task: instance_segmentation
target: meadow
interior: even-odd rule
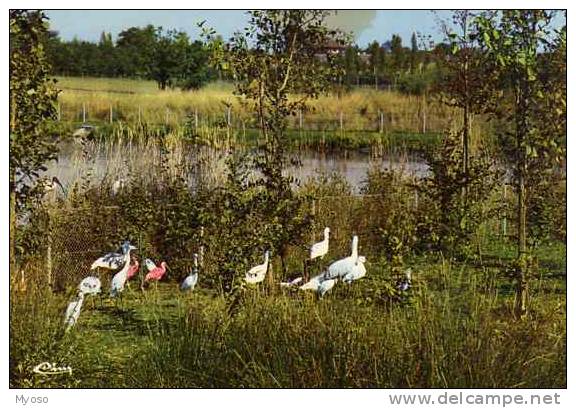
[[[19,268],[11,276],[10,311],[10,387],[212,388],[261,387],[317,388],[352,387],[385,388],[566,388],[566,246],[563,234],[553,234],[536,248],[537,267],[530,281],[529,314],[522,320],[512,316],[515,296],[511,271],[515,255],[513,217],[501,184],[486,199],[483,222],[478,226],[466,257],[438,251],[424,239],[433,215],[432,202],[414,186],[424,188],[420,179],[402,169],[369,171],[359,196],[339,174],[322,174],[302,184],[295,194],[307,203],[295,217],[311,220],[303,235],[294,239],[286,254],[273,254],[270,278],[256,287],[239,283],[248,267],[261,263],[263,244],[258,234],[267,227],[259,212],[258,189],[248,188],[221,166],[221,156],[246,153],[259,142],[247,110],[232,95],[230,87],[219,82],[197,92],[158,91],[150,81],[60,78],[60,122],[53,125],[63,135],[70,136],[82,119],[83,104],[88,115],[87,122],[99,126],[91,136],[67,137],[71,164],[80,170],[61,193],[54,193],[39,206],[36,221],[23,226]],[[369,149],[371,154],[401,154],[439,146],[444,130],[454,125],[451,111],[438,102],[427,101],[427,129],[422,129],[423,98],[363,89],[339,97],[321,96],[299,129],[299,118],[294,118],[288,138],[296,149],[354,150]],[[125,238],[137,245],[137,257],[168,261],[168,278],[141,291],[142,270],[125,291],[122,302],[107,297],[111,274],[102,273],[103,295],[87,299],[78,322],[69,332],[64,332],[64,312],[94,259],[116,249]],[[318,240],[325,225],[331,228],[330,251],[313,272],[348,254],[351,235],[360,236],[360,254],[367,256],[367,276],[349,285],[339,282],[323,299],[310,292],[280,288],[279,283],[300,273],[310,244]],[[177,287],[190,270],[192,254],[205,249],[196,290],[182,294]],[[72,366],[73,375],[37,376],[31,369],[43,361]],[[397,282],[410,267],[414,284],[408,292],[399,292]],[[92,178],[97,160],[105,162],[104,178]],[[112,182],[121,178],[128,180],[120,193],[112,194]],[[478,119],[472,133],[488,132],[488,125]],[[232,271],[233,291],[226,286],[223,271]],[[226,118],[228,104],[232,107],[234,126]],[[340,117],[354,118],[341,126]],[[107,123],[112,105],[113,124]],[[380,129],[380,111],[386,121]]]
[[[181,126],[187,124],[205,133],[216,129],[225,130],[229,127],[242,136],[256,128],[256,120],[250,108],[233,94],[232,84],[224,82],[214,82],[196,91],[158,90],[154,81],[127,79],[57,77],[57,86],[61,91],[59,98],[59,113],[61,121],[79,124],[84,121],[99,125],[110,123],[110,115],[112,111],[112,122],[119,121],[126,123],[145,123],[158,125]],[[357,88],[341,95],[324,95],[310,102],[308,110],[288,119],[290,132],[297,133],[300,140],[313,139],[313,148],[321,143],[339,146],[344,138],[344,148],[355,147],[346,142],[347,139],[372,139],[371,144],[377,144],[384,134],[417,136],[423,143],[449,128],[460,125],[454,118],[454,110],[434,98],[421,96],[405,95],[395,91],[377,91],[370,88]],[[492,132],[491,126],[480,118],[472,124],[472,143],[476,143],[476,136],[482,134],[484,139]]]
[[[200,274],[200,288],[189,294],[178,293],[177,282],[162,283],[142,294],[136,281],[131,282],[121,306],[106,297],[88,302],[77,325],[70,333],[63,333],[63,311],[71,295],[54,294],[40,288],[29,288],[26,293],[11,292],[11,383],[11,387],[143,387],[162,388],[299,387],[468,388],[561,388],[566,386],[565,282],[554,277],[563,266],[558,263],[565,255],[565,249],[557,247],[546,248],[543,259],[555,266],[543,272],[532,292],[531,314],[523,321],[510,319],[513,296],[508,280],[494,268],[420,259],[413,264],[414,276],[413,292],[406,298],[395,300],[384,295],[392,282],[388,270],[375,262],[368,263],[368,277],[350,286],[338,286],[322,300],[297,290],[270,294],[260,288],[246,290],[236,310],[231,311],[229,300],[208,287]],[[72,366],[73,375],[43,377],[32,374],[30,368],[43,361]]]

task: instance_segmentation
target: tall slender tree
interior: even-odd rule
[[[482,49],[492,60],[501,80],[500,84],[510,88],[510,93],[503,92],[500,102],[503,112],[499,113],[509,118],[514,144],[511,149],[517,200],[517,260],[515,266],[516,290],[515,313],[517,317],[522,317],[527,313],[528,297],[528,284],[533,257],[533,253],[527,245],[529,239],[528,222],[528,211],[534,199],[534,193],[527,195],[535,185],[535,175],[529,172],[531,159],[536,158],[545,151],[542,147],[555,145],[559,135],[551,135],[549,131],[542,131],[541,121],[546,119],[545,112],[565,112],[565,99],[560,91],[559,99],[550,98],[545,94],[546,89],[543,72],[544,65],[538,63],[546,47],[561,47],[565,40],[565,36],[556,41],[550,41],[552,33],[551,24],[553,12],[542,10],[505,10],[499,15],[485,14],[477,18],[476,22]],[[555,160],[562,151],[559,147],[547,150],[549,160]],[[508,93],[512,96],[511,100],[507,99]]]

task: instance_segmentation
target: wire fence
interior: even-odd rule
[[[50,226],[47,239],[46,264],[47,281],[54,290],[64,290],[77,285],[85,277],[98,273],[105,288],[115,272],[93,271],[89,268],[95,260],[109,252],[119,252],[120,244],[127,238],[138,248],[136,252],[141,266],[144,258],[149,257],[158,262],[164,259],[178,271],[171,276],[184,276],[190,271],[193,264],[193,252],[200,252],[202,264],[205,258],[212,265],[215,255],[210,253],[210,246],[205,248],[208,253],[204,253],[204,228],[200,226],[195,227],[195,232],[186,244],[185,252],[161,253],[163,249],[158,248],[164,237],[160,236],[151,236],[151,231],[134,229],[129,232],[119,221],[122,211],[122,207],[112,206],[93,207],[83,208],[51,208],[50,213]],[[340,257],[349,253],[352,235],[358,235],[360,239],[360,253],[373,260],[379,259],[387,254],[382,254],[383,221],[389,216],[390,198],[383,195],[376,195],[348,195],[326,196],[313,200],[307,210],[312,214],[314,220],[308,239],[300,244],[289,248],[288,256],[305,259],[310,244],[322,239],[322,232],[325,226],[330,227],[330,253]],[[492,220],[487,224],[492,233],[506,235],[510,233],[510,226],[506,220],[506,215],[502,213],[501,220]],[[402,203],[416,210],[419,204],[419,194],[415,191]],[[168,224],[170,208],[166,208],[165,212],[161,213],[160,224]],[[413,209],[405,208],[407,218]],[[209,269],[217,272],[214,264]]]
[[[257,119],[254,114],[234,109],[229,106],[219,110],[206,111],[190,106],[177,108],[151,109],[136,105],[125,105],[84,102],[80,104],[66,104],[62,101],[58,105],[58,121],[80,124],[112,124],[117,122],[132,123],[145,123],[155,125],[186,125],[196,129],[204,127],[217,128],[228,128],[241,133],[257,128]],[[424,104],[416,102],[401,109],[368,111],[364,112],[342,110],[330,112],[310,112],[298,111],[297,114],[288,118],[288,129],[292,131],[361,132],[376,132],[403,131],[419,133],[440,133],[449,126],[451,118],[442,107],[432,104]]]

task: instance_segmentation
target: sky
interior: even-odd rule
[[[195,24],[204,20],[226,39],[235,31],[244,27],[247,19],[244,11],[236,10],[74,10],[47,10],[50,19],[51,29],[58,31],[63,40],[70,40],[76,37],[81,40],[98,41],[102,31],[110,32],[115,39],[117,34],[128,27],[151,24],[168,29],[174,29],[185,31],[193,38],[198,38],[199,31]],[[375,40],[381,43],[390,39],[393,34],[398,34],[402,37],[404,45],[408,46],[413,32],[431,35],[438,42],[441,38],[435,21],[436,17],[432,11],[420,10],[385,10],[373,11],[369,10],[353,11],[339,11],[332,23],[348,31],[353,30],[356,34],[356,42],[363,47]],[[446,10],[437,13],[445,17],[450,14]]]

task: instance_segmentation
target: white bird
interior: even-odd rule
[[[256,266],[252,268],[246,273],[245,278],[245,282],[253,284],[258,283],[263,281],[265,277],[268,268],[269,260],[269,251],[266,251],[264,257],[264,263]]]
[[[156,265],[151,259],[147,258],[144,261],[144,263],[148,271],[149,272],[156,268],[157,267]]]
[[[352,246],[352,251],[351,255],[347,257],[334,262],[329,266],[327,271],[323,275],[324,280],[332,279],[337,278],[342,278],[349,273],[351,273],[358,264],[358,237],[353,235]]]
[[[317,291],[321,299],[329,290],[333,288],[336,283],[337,279],[329,279],[321,282],[318,287]]]
[[[66,326],[66,330],[68,330],[75,325],[79,317],[83,302],[84,298],[84,292],[79,292],[77,299],[69,303],[66,310],[65,315],[64,323]]]
[[[411,270],[410,268],[405,271],[405,277],[398,282],[396,287],[398,291],[404,292],[408,290],[411,286]]]
[[[323,297],[325,293],[332,289],[337,282],[337,278],[333,279],[325,279],[323,274],[311,278],[307,283],[303,284],[305,285],[300,286],[300,290],[311,290],[317,292],[320,297]]]
[[[124,265],[126,252],[129,251],[128,249],[131,245],[129,241],[125,241],[122,245],[122,253],[109,253],[99,258],[93,262],[90,269],[93,270],[97,268],[102,268],[107,269],[114,270],[118,269]]]
[[[301,290],[309,290],[318,291],[319,286],[323,279],[323,274],[311,278],[307,283],[306,283],[298,288]]]
[[[56,176],[54,176],[51,181],[45,180],[43,181],[44,187],[44,191],[48,193],[49,192],[54,191],[57,187],[58,185],[64,194],[65,190],[63,186],[59,180]]]
[[[297,286],[303,279],[302,277],[298,277],[288,282],[281,282],[280,285],[282,287],[286,287]]]
[[[116,195],[125,187],[126,183],[126,179],[122,178],[115,180],[111,188],[112,195]]]
[[[127,274],[130,267],[130,251],[137,248],[129,244],[127,248],[126,252],[124,256],[124,265],[122,269],[117,273],[114,276],[111,283],[110,296],[115,297],[121,293],[127,280]]]
[[[324,238],[323,240],[312,245],[310,252],[310,260],[314,259],[318,257],[323,258],[328,251],[329,247],[329,238],[330,228],[326,227],[324,230]]]
[[[364,264],[367,259],[363,256],[359,256],[358,259],[357,264],[352,267],[352,270],[343,277],[343,282],[350,284],[354,281],[363,278],[366,274],[366,269]]]
[[[86,124],[84,124],[74,131],[72,136],[76,138],[82,138],[88,136],[94,130],[93,126]]]
[[[95,295],[101,292],[101,282],[99,278],[92,276],[90,276],[85,278],[80,282],[79,287],[80,292],[84,294],[91,294]]]
[[[188,290],[193,291],[196,284],[198,280],[198,254],[194,253],[194,268],[192,272],[185,279],[182,283],[180,288],[183,292]]]

